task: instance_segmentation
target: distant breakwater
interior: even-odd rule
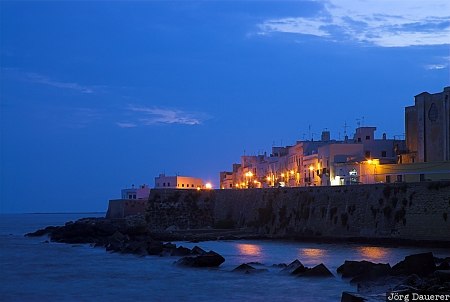
[[[151,190],[148,202],[144,203],[146,208],[146,219],[150,229],[157,231],[213,228],[222,229],[239,229],[274,238],[324,238],[347,239],[356,238],[402,240],[438,241],[450,243],[450,181],[438,182],[404,183],[326,187],[311,187],[229,190],[194,191],[190,190]]]

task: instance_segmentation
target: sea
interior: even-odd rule
[[[402,247],[377,246],[368,244],[332,244],[290,241],[249,240],[241,241],[211,241],[195,243],[185,242],[174,243],[190,248],[197,245],[206,250],[215,250],[227,260],[218,268],[208,269],[178,267],[174,263],[179,257],[146,256],[142,257],[129,254],[111,253],[102,248],[95,248],[87,244],[69,244],[49,242],[47,237],[28,238],[23,235],[51,225],[62,225],[66,222],[85,217],[98,217],[105,214],[69,214],[0,214],[0,301],[196,301],[340,301],[343,291],[357,291],[356,286],[352,285],[346,280],[341,279],[335,270],[346,260],[366,260],[374,262],[394,264],[411,254],[432,251],[436,257],[450,257],[450,250],[442,248]],[[291,262],[298,258],[304,265],[309,267],[323,263],[336,275],[329,279],[296,277],[282,274],[276,264]],[[257,268],[266,268],[266,272],[247,274],[231,272],[238,265],[251,262]]]

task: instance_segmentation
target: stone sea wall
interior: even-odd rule
[[[418,183],[383,184],[327,187],[281,188],[261,189],[195,191],[181,190],[151,190],[146,215],[150,227],[155,230],[209,228],[236,228],[250,230],[258,234],[276,237],[312,237],[345,238],[353,237],[422,240],[450,241],[450,182],[424,182]]]

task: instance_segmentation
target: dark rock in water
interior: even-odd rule
[[[24,235],[27,237],[40,237],[46,235],[50,233],[58,227],[51,226],[49,226],[43,229],[40,229],[34,232],[31,232]]]
[[[415,255],[406,256],[404,260],[398,263],[392,267],[392,274],[397,275],[403,275],[416,274],[420,276],[425,276],[429,275],[435,271],[436,267],[433,255],[430,251],[429,253],[413,254]]]
[[[206,254],[206,251],[201,248],[197,246],[194,246],[191,250],[191,254],[195,255],[199,255]]]
[[[175,249],[176,247],[176,245],[170,242],[164,244],[164,248],[171,249]]]
[[[341,298],[341,302],[363,302],[368,300],[364,298],[364,297],[356,293],[344,292],[343,291]]]
[[[139,255],[144,256],[142,255],[147,255],[147,244],[146,242],[138,241],[132,241],[125,243],[121,251],[123,253],[130,253]]]
[[[212,251],[209,252],[204,254],[192,257],[193,256],[184,257],[177,261],[176,264],[178,265],[192,267],[217,267],[222,264],[225,260],[222,256]]]
[[[320,264],[310,269],[308,269],[299,275],[299,276],[312,277],[335,277],[323,263]]]
[[[436,268],[436,270],[450,270],[450,266],[449,262],[443,261],[445,262],[441,262]]]
[[[171,256],[186,256],[191,254],[191,250],[182,246],[179,246],[179,247],[172,249]]]
[[[283,269],[282,268],[281,273],[284,273],[291,274],[296,270],[299,268],[301,269],[302,267],[304,268],[303,264],[297,259],[296,259],[288,265]]]
[[[253,270],[255,270],[255,268],[248,264],[242,264],[232,270],[232,272],[241,272],[248,273],[248,271]]]
[[[300,266],[293,271],[292,272],[291,274],[294,275],[300,275],[304,273],[308,270],[308,268],[302,265],[303,266]]]
[[[345,261],[344,264],[337,268],[337,272],[342,274],[342,278],[353,278],[351,281],[352,283],[357,282],[372,280],[385,276],[389,275],[391,271],[390,264],[374,263],[367,261]]]
[[[257,269],[248,264],[242,264],[231,271],[233,272],[237,272],[241,273],[250,274],[266,272],[269,270],[265,269]]]
[[[441,282],[450,282],[450,270],[437,270],[434,272],[435,276],[439,278]]]
[[[163,243],[159,241],[154,241],[152,240],[147,242],[147,253],[150,255],[160,255],[163,251]]]

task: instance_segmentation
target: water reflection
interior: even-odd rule
[[[388,255],[390,250],[386,248],[380,247],[358,247],[357,250],[362,257],[367,260],[374,260],[385,259]]]
[[[248,256],[260,256],[261,254],[261,248],[259,245],[251,244],[244,244],[240,243],[236,245],[236,246],[240,253],[240,254]]]
[[[305,258],[307,258],[317,260],[322,259],[326,254],[326,250],[315,248],[303,248],[301,249],[300,250],[300,257],[304,259]]]

